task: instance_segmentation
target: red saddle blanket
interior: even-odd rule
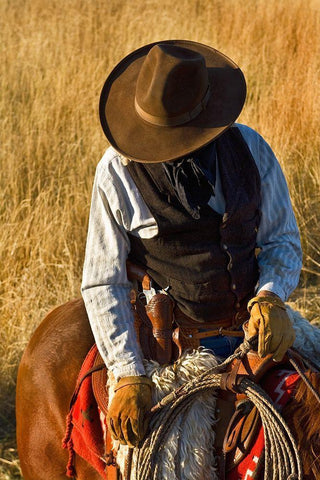
[[[97,348],[95,344],[91,349],[86,357],[79,373],[76,388],[70,404],[70,410],[67,419],[66,435],[62,443],[63,448],[67,448],[69,452],[69,462],[68,460],[66,475],[72,478],[76,475],[74,464],[74,454],[76,453],[83,458],[99,472],[102,478],[107,479],[106,464],[102,459],[105,454],[105,450],[103,430],[100,419],[100,415],[94,395],[92,390],[91,375],[84,378],[86,374],[93,366],[94,360],[97,353]]]
[[[66,475],[73,478],[76,474],[74,466],[74,453],[78,454],[88,462],[93,468],[99,472],[102,478],[111,480],[111,476],[115,478],[115,467],[108,467],[108,474],[106,470],[106,463],[103,459],[106,454],[106,446],[104,440],[103,427],[101,423],[99,411],[92,390],[91,375],[82,380],[85,374],[92,368],[97,349],[95,345],[88,354],[79,373],[77,385],[72,399],[68,416],[66,433],[63,443],[63,447],[69,449],[69,460]],[[282,368],[265,376],[263,380],[263,387],[275,403],[280,406],[285,406],[295,389],[299,376],[291,370],[286,370]],[[228,480],[250,480],[254,478],[264,449],[264,441],[263,428],[261,427],[253,446],[246,457],[232,470],[227,475]]]

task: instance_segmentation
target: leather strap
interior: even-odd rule
[[[198,328],[183,327],[179,326],[174,329],[172,335],[173,342],[175,343],[178,348],[178,356],[179,358],[184,350],[189,349],[191,350],[196,349],[200,346],[200,338],[206,338],[216,336],[222,336],[244,337],[244,332],[237,330],[227,330],[222,327],[211,330],[200,332]]]
[[[191,111],[185,112],[179,115],[168,117],[170,116],[161,116],[163,117],[153,115],[144,110],[138,103],[137,98],[135,98],[135,107],[136,111],[141,118],[147,122],[157,126],[176,126],[184,124],[194,119],[205,109],[207,104],[210,97],[210,85],[208,85],[205,94],[201,100]]]
[[[221,327],[221,328],[217,329],[200,332],[200,331],[193,333],[195,334],[188,335],[198,339],[206,338],[214,336],[221,336],[240,337],[244,337],[244,333],[241,329],[241,331],[237,330],[228,330]]]
[[[248,320],[250,316],[246,310],[240,311],[236,314],[234,318],[228,318],[220,319],[214,322],[199,322],[190,317],[182,312],[179,307],[175,306],[174,312],[174,316],[176,324],[181,327],[200,329],[198,328],[211,330],[214,325],[216,329],[225,328],[235,328],[241,326],[244,322]]]
[[[226,472],[230,471],[233,468],[246,456],[254,441],[261,425],[261,421],[259,413],[256,407],[251,404],[248,400],[244,400],[236,406],[236,409],[231,419],[228,427],[226,431],[223,447],[223,453],[226,461],[225,468]]]

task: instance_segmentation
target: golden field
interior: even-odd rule
[[[1,257],[0,284],[1,323],[0,328],[0,480],[20,478],[14,443],[14,392],[16,371],[20,356],[32,332],[46,313],[53,307],[79,295],[92,181],[96,165],[107,146],[98,119],[98,105],[100,90],[109,71],[124,55],[145,43],[171,38],[184,38],[210,44],[236,61],[244,71],[248,86],[247,102],[239,121],[257,129],[269,142],[277,155],[286,175],[303,243],[304,264],[300,288],[292,299],[310,320],[317,321],[320,316],[319,281],[320,273],[320,137],[319,133],[320,115],[320,0],[181,0],[177,2],[170,0],[0,0],[1,63],[1,152],[0,253]]]

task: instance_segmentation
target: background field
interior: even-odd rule
[[[1,108],[0,251],[0,303],[1,313],[0,336],[0,480],[20,478],[14,443],[14,389],[18,361],[31,334],[42,318],[52,307],[79,295],[79,291],[92,183],[95,167],[107,145],[99,124],[97,109],[100,90],[111,67],[127,53],[145,43],[168,38],[185,38],[207,43],[224,52],[241,66],[247,79],[249,94],[240,121],[257,129],[269,142],[276,153],[286,174],[303,242],[304,264],[300,288],[291,301],[311,320],[317,322],[320,314],[319,286],[320,264],[320,171],[319,150],[320,93],[319,70],[320,1],[315,0],[168,0],[0,0],[1,62]]]

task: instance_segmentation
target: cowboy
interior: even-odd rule
[[[97,346],[108,368],[118,381],[108,414],[108,424],[114,438],[130,446],[136,446],[144,437],[148,422],[145,414],[151,408],[151,386],[143,365],[143,355],[137,340],[129,298],[131,287],[126,271],[127,258],[145,268],[152,279],[154,291],[166,292],[175,303],[176,320],[180,326],[191,324],[204,332],[222,328],[237,332],[246,320],[249,336],[259,335],[258,353],[262,357],[271,352],[275,361],[279,361],[294,341],[294,332],[283,304],[297,284],[301,267],[301,251],[299,235],[284,177],[273,152],[260,135],[250,128],[235,122],[241,111],[246,97],[246,86],[243,74],[235,63],[217,50],[197,42],[174,40],[146,45],[127,56],[117,65],[106,80],[100,99],[100,118],[104,132],[111,145],[98,165],[93,190],[82,286],[82,293]],[[205,336],[200,343],[210,348],[222,358],[229,356],[241,340],[231,335]]]

